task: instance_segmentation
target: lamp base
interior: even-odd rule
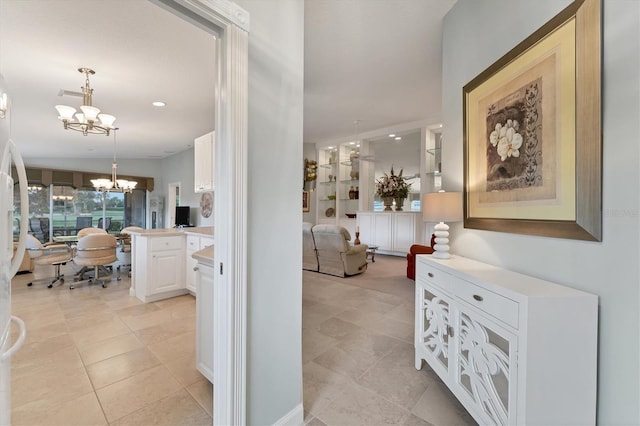
[[[435,225],[434,230],[435,240],[435,244],[433,247],[435,251],[432,255],[432,257],[440,259],[448,259],[451,257],[449,251],[449,226],[443,222],[438,223],[440,224]]]

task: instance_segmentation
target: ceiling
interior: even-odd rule
[[[4,75],[12,96],[12,134],[25,158],[107,158],[113,156],[113,138],[100,135],[83,136],[77,132],[63,130],[54,105],[63,104],[79,107],[82,98],[58,95],[60,89],[79,91],[85,80],[76,68],[88,66],[97,72],[91,79],[94,106],[116,117],[118,158],[162,158],[191,147],[194,138],[213,130],[214,100],[214,40],[212,36],[146,0],[0,0],[0,73]],[[305,65],[304,142],[317,142],[353,135],[355,119],[360,120],[359,130],[363,132],[412,121],[440,117],[441,93],[441,20],[456,0],[306,0],[305,5]],[[151,102],[158,100],[168,103],[164,108],[152,107]]]

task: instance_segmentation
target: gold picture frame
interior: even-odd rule
[[[303,191],[302,196],[302,211],[305,212],[309,212],[310,210],[310,192],[308,191]]]
[[[530,36],[463,87],[464,179],[464,227],[469,228],[550,237],[602,241],[602,185],[601,78],[601,0],[576,0]]]

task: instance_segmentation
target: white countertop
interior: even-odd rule
[[[213,236],[213,227],[192,227],[183,229],[175,228],[151,229],[145,229],[141,231],[129,231],[130,234],[138,236],[152,237],[175,236],[189,234],[196,235]]]
[[[207,264],[213,267],[214,257],[214,247],[215,246],[211,245],[193,253],[192,257],[200,263]]]

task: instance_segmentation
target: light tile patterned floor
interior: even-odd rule
[[[27,322],[28,336],[26,344],[13,360],[12,373],[14,425],[203,425],[212,423],[212,385],[198,373],[194,366],[195,299],[187,295],[145,305],[128,294],[130,280],[112,281],[108,288],[86,285],[70,291],[66,285],[49,289],[40,284],[28,289],[25,285],[34,275],[28,274],[14,277],[12,311]],[[405,259],[380,255],[365,274],[355,277],[341,278],[305,271],[303,277],[303,363],[305,422],[309,425],[451,425],[474,424],[472,419],[428,367],[416,372],[413,363],[413,281],[405,279]]]
[[[33,274],[17,275],[12,282],[12,312],[26,321],[28,333],[25,345],[16,355],[12,363],[12,421],[17,425],[212,425],[212,386],[195,368],[195,299],[189,295],[146,304],[129,295],[130,280],[124,276],[122,281],[111,281],[107,288],[86,285],[70,290],[64,285],[50,289],[41,284],[29,288],[24,285],[33,278]],[[45,266],[38,274],[50,272]],[[67,267],[68,276],[73,272]]]
[[[377,255],[375,263],[370,263],[365,273],[354,277],[342,278],[305,271],[303,275],[303,363],[305,423],[310,426],[367,425],[475,425],[474,421],[432,370],[424,363],[421,371],[414,369],[413,331],[414,327],[414,282],[406,278],[406,262],[405,258]]]

